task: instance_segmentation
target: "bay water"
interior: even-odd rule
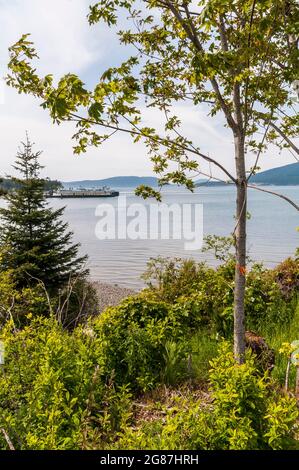
[[[50,204],[55,208],[65,206],[64,217],[74,234],[74,240],[81,243],[81,252],[89,256],[88,265],[92,279],[127,287],[138,288],[144,285],[139,276],[145,271],[147,261],[153,256],[194,258],[198,261],[204,261],[213,266],[216,262],[212,253],[203,253],[198,250],[185,251],[184,246],[184,240],[171,239],[167,240],[133,240],[129,239],[101,240],[96,237],[96,227],[99,220],[96,211],[99,204],[111,204],[117,215],[119,198],[115,198],[57,199],[50,199]],[[288,256],[292,256],[299,245],[299,232],[295,230],[299,225],[299,216],[298,211],[285,201],[277,197],[255,190],[249,190],[248,199],[248,211],[250,215],[248,222],[248,251],[251,258],[256,261],[262,262],[268,267],[272,267]],[[235,203],[235,188],[231,186],[201,186],[191,193],[182,188],[168,187],[163,190],[163,202],[170,204],[203,204],[203,229],[204,235],[214,234],[227,237],[235,227],[236,221],[234,217]],[[283,194],[299,204],[299,186],[271,187],[264,187]],[[136,196],[132,188],[119,189],[121,196],[126,196],[127,205],[136,204],[152,204],[153,200],[144,200]]]

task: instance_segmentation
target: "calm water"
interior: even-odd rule
[[[193,257],[197,260],[206,260],[211,264],[215,264],[212,255],[195,251],[185,251],[183,240],[98,240],[95,234],[95,228],[99,218],[94,214],[98,203],[111,203],[117,208],[119,198],[107,199],[79,199],[51,200],[51,205],[56,208],[66,204],[65,217],[75,235],[75,240],[81,242],[81,251],[89,255],[89,266],[91,275],[94,279],[134,288],[143,285],[139,278],[145,268],[147,260],[151,257],[164,256],[170,256]],[[249,193],[248,209],[251,214],[251,218],[248,222],[248,248],[251,258],[257,261],[262,261],[269,267],[273,266],[286,257],[292,255],[299,244],[299,233],[295,230],[299,225],[299,216],[297,211],[287,203],[279,198],[251,189]],[[202,203],[204,214],[204,234],[228,235],[233,229],[235,223],[234,216],[235,191],[233,187],[202,187],[197,189],[195,194],[191,194],[182,189],[172,188],[164,191],[163,202],[171,203]],[[283,193],[299,204],[299,186],[295,187],[272,187],[275,191]],[[133,190],[120,191],[127,194],[127,204],[143,201],[134,195]]]
[[[81,243],[81,252],[89,256],[88,266],[93,279],[135,288],[143,285],[140,276],[144,271],[147,261],[151,257],[163,256],[178,257],[192,257],[199,261],[205,260],[212,265],[216,264],[212,254],[195,251],[185,251],[183,240],[100,240],[96,237],[95,230],[99,217],[95,214],[98,204],[112,204],[117,212],[118,198],[96,199],[77,199],[50,199],[50,204],[55,208],[66,206],[64,217],[74,234],[74,240]],[[252,217],[248,222],[248,249],[250,257],[257,261],[263,261],[266,266],[272,267],[288,256],[293,255],[295,250],[299,245],[299,232],[295,231],[299,224],[299,214],[291,205],[277,197],[254,190],[249,190],[248,209]],[[224,187],[205,187],[197,188],[196,192],[192,194],[183,189],[169,188],[163,192],[163,202],[170,204],[203,203],[204,222],[203,227],[204,235],[211,234],[226,236],[230,234],[235,225],[234,215],[235,191],[232,186]],[[292,187],[277,187],[269,188],[286,195],[299,204],[299,186]],[[126,194],[128,204],[137,203],[150,204],[135,196],[133,190],[129,188],[125,191],[120,189],[121,194]]]

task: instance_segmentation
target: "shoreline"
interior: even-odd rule
[[[104,311],[107,307],[114,306],[118,305],[122,300],[129,296],[137,294],[140,290],[134,290],[129,288],[123,287],[117,284],[111,284],[100,281],[95,281],[91,279],[90,281],[92,285],[96,290],[98,298],[99,304],[99,310],[100,312]]]

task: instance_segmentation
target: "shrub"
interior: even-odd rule
[[[170,307],[171,311],[179,318],[182,323],[186,325],[190,332],[198,329],[205,326],[211,326],[212,321],[211,314],[209,316],[208,313],[209,307],[211,307],[210,302],[206,295],[205,295],[200,292],[194,292],[187,296],[186,295],[179,297],[175,303]]]
[[[12,321],[1,332],[0,338],[5,344],[5,362],[0,371],[0,428],[4,429],[16,449],[84,449],[131,448],[136,449],[270,449],[289,448],[292,444],[295,421],[298,415],[295,401],[287,396],[281,396],[270,378],[262,375],[256,368],[253,356],[248,355],[246,364],[239,366],[235,362],[229,346],[225,343],[217,357],[211,361],[212,368],[210,374],[211,399],[204,403],[190,394],[185,399],[181,398],[170,408],[162,410],[162,418],[145,423],[138,422],[132,427],[132,392],[148,389],[162,377],[169,383],[182,379],[181,365],[185,360],[185,351],[180,332],[175,336],[175,321],[162,303],[143,301],[144,310],[141,306],[142,299],[132,298],[123,303],[119,309],[108,310],[88,328],[81,326],[70,332],[66,330],[53,318],[34,318],[21,330],[16,330]],[[0,436],[0,449],[7,449],[8,443],[3,432]],[[134,323],[130,318],[129,311],[133,311]]]
[[[204,328],[208,331],[216,333],[217,332],[221,335],[227,337],[231,336],[233,321],[233,312],[232,307],[225,295],[221,296],[220,292],[221,288],[219,290],[219,295],[217,299],[216,291],[219,285],[215,285],[214,293],[210,295],[210,296],[201,291],[192,293],[187,296],[180,296],[171,308],[176,315],[180,315],[184,324],[188,327],[190,333]]]
[[[206,327],[227,338],[232,337],[234,286],[234,261],[230,259],[216,269],[209,268],[203,263],[196,263],[192,260],[168,259],[151,259],[145,276],[148,287],[144,294],[149,298],[165,301],[173,306],[173,309],[185,310],[191,328]],[[288,260],[275,270],[269,270],[260,265],[256,264],[248,271],[245,296],[245,302],[247,329],[263,330],[266,324],[276,325],[292,321],[297,300],[298,261]]]
[[[43,290],[40,286],[29,287],[20,289],[17,289],[14,279],[14,272],[11,270],[0,272],[0,326],[4,326],[7,321],[13,321],[16,327],[20,327],[27,322],[27,315],[30,313],[34,315],[49,315],[49,304]]]
[[[184,338],[187,332],[186,326],[182,320],[182,312],[173,312],[169,306],[163,302],[149,299],[141,295],[124,300],[119,306],[108,308],[94,323],[94,330],[101,343],[106,362],[105,374],[109,375],[113,373],[114,379],[117,384],[129,383],[133,389],[145,391],[153,387],[161,378],[161,374],[165,367],[164,361],[166,352],[166,345],[169,340],[179,342]]]
[[[33,320],[20,331],[15,331],[11,322],[1,333],[1,339],[5,344],[5,363],[0,372],[0,427],[5,429],[16,449],[71,449],[88,448],[90,442],[98,442],[99,446],[117,431],[129,415],[128,401],[130,396],[126,387],[116,388],[112,382],[106,384],[102,379],[103,371],[103,359],[101,353],[101,346],[96,338],[80,327],[71,334],[66,331],[53,319],[38,318]],[[0,438],[0,448],[6,449],[8,444],[1,433]]]
[[[69,279],[69,281],[52,300],[52,310],[58,320],[62,323],[65,328],[71,329],[75,328],[78,324],[86,323],[89,318],[98,315],[99,309],[99,304],[97,292],[92,283],[83,275],[79,275]]]
[[[279,324],[290,322],[294,315],[297,301],[296,296],[290,296],[286,298],[276,280],[275,271],[269,270],[260,265],[255,265],[248,274],[245,299],[245,306],[247,318],[247,328],[252,329],[262,329],[268,324],[277,326]]]
[[[209,275],[213,274],[213,270],[209,268],[203,263],[197,263],[192,259],[170,258],[160,258],[151,258],[147,265],[147,269],[142,277],[145,281],[149,289],[155,294],[156,298],[168,302],[172,302],[182,295],[187,295],[197,289],[199,282],[204,279]]]
[[[287,396],[280,395],[275,384],[267,374],[261,375],[259,370],[256,366],[254,355],[248,353],[245,364],[237,365],[227,343],[224,343],[220,351],[219,356],[211,361],[210,381],[214,400],[214,412],[221,420],[223,427],[220,433],[221,438],[228,442],[229,448],[260,449],[266,448],[279,449],[291,445],[294,434],[294,428],[298,414],[295,400]]]
[[[185,316],[185,323],[192,329],[197,329],[200,327],[208,327],[221,333],[228,336],[232,330],[233,316],[232,306],[233,300],[233,267],[231,262],[227,263],[216,270],[208,267],[203,263],[197,263],[192,260],[174,259],[176,260],[164,259],[159,258],[157,259],[152,259],[146,274],[148,286],[148,290],[143,294],[149,298],[165,301],[170,304],[177,315],[181,311],[181,316]]]
[[[97,315],[98,311],[98,299],[96,290],[83,274],[70,279],[67,285],[65,285],[56,293],[52,295],[51,291],[47,292],[44,285],[40,283],[30,287],[18,288],[15,279],[15,274],[14,270],[0,271],[0,325],[5,325],[6,321],[12,320],[18,328],[24,326],[28,321],[28,315],[49,317],[54,314],[58,320],[65,328],[72,328],[81,323],[86,322],[88,318]]]
[[[120,433],[120,438],[114,447],[125,449],[132,449],[175,450],[179,449],[202,450],[228,450],[281,449],[293,448],[294,443],[295,423],[298,416],[296,401],[292,398],[280,395],[267,375],[261,376],[255,366],[254,357],[248,355],[246,364],[240,366],[236,363],[228,345],[224,344],[220,349],[220,355],[211,362],[210,382],[212,402],[205,404],[190,397],[182,399],[178,398],[175,406],[163,410],[163,418],[157,419],[152,422],[138,423],[134,427],[128,427]]]
[[[294,295],[299,293],[299,258],[296,259],[288,258],[278,265],[273,271],[274,277],[279,287],[281,292],[286,299],[288,299]]]

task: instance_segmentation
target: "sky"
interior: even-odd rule
[[[38,71],[44,75],[52,72],[56,78],[70,72],[78,74],[88,86],[93,86],[106,68],[120,64],[131,52],[119,45],[115,33],[102,24],[89,27],[86,17],[89,5],[94,0],[0,0],[0,29],[1,33],[0,54],[0,78],[7,74],[8,47],[18,40],[23,33],[30,33],[39,55]],[[126,175],[148,176],[153,175],[152,166],[143,144],[132,144],[130,136],[118,134],[98,149],[89,149],[86,154],[79,156],[73,155],[71,137],[74,132],[74,124],[64,123],[59,126],[53,125],[46,111],[41,109],[37,100],[30,96],[20,95],[13,89],[6,86],[2,79],[0,86],[0,126],[1,138],[0,175],[12,174],[11,166],[14,161],[19,142],[24,140],[27,130],[37,150],[43,150],[42,163],[45,167],[44,174],[51,178],[66,181],[85,179],[102,179],[108,177]],[[232,137],[223,127],[223,121],[218,117],[211,119],[206,116],[206,110],[199,106],[194,109],[184,104],[176,107],[176,111],[183,123],[183,130],[203,152],[218,159],[232,172],[234,166]],[[295,162],[292,156],[287,150],[281,154],[275,149],[270,149],[259,164],[263,170]],[[159,113],[152,110],[144,109],[145,122],[149,125],[159,127],[161,120]],[[201,170],[208,171],[204,163]],[[218,172],[214,172],[215,176],[223,176]]]

